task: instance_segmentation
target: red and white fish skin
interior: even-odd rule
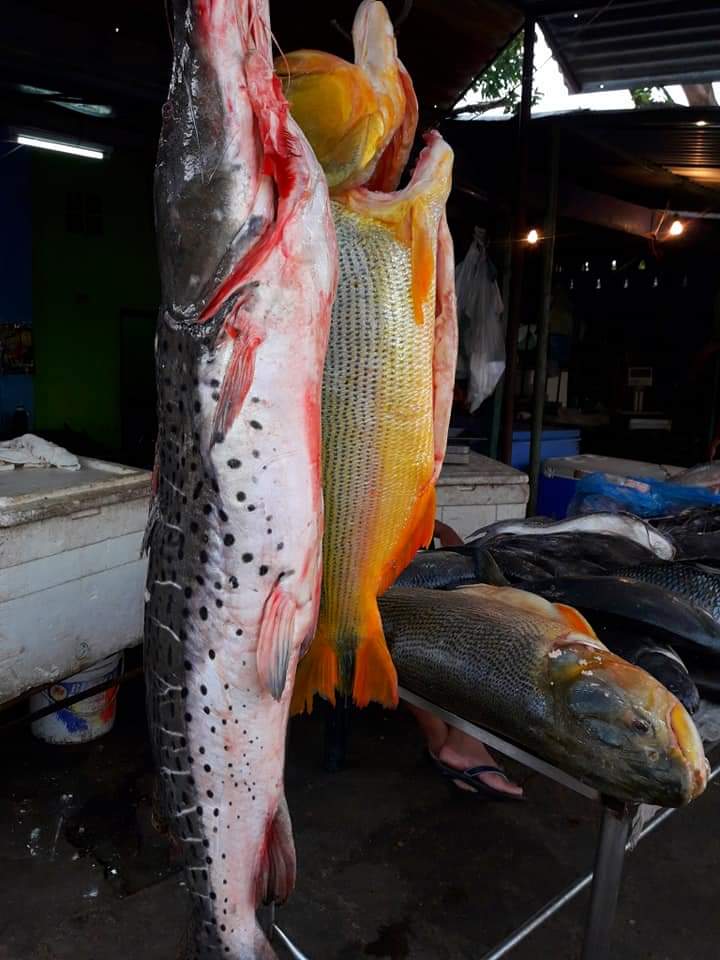
[[[283,794],[284,749],[289,703],[298,657],[315,630],[321,575],[322,497],[320,477],[320,394],[337,260],[325,178],[290,114],[272,70],[268,0],[176,0],[175,62],[156,171],[156,205],[163,288],[157,343],[159,429],[155,495],[148,534],[150,553],[146,611],[146,661],[150,730],[163,787],[164,814],[185,851],[189,885],[195,908],[186,953],[188,960],[250,960],[275,957],[256,921],[256,907],[264,900],[283,900],[293,888],[295,865],[291,829]]]

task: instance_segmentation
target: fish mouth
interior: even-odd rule
[[[679,751],[688,770],[690,785],[687,801],[691,801],[703,793],[707,784],[709,767],[704,751],[703,746],[695,725],[681,704],[676,703],[669,712],[668,721],[669,728],[672,732],[675,747]]]

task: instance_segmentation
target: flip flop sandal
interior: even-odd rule
[[[438,771],[455,789],[464,793],[476,793],[489,800],[516,802],[525,800],[523,795],[516,795],[491,787],[478,777],[484,773],[492,773],[500,776],[509,783],[510,779],[500,767],[492,765],[481,765],[469,768],[462,771],[444,764],[428,750],[429,758]],[[459,786],[458,781],[466,784],[471,790],[464,790]]]

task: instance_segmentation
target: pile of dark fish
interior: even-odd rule
[[[614,652],[653,675],[693,713],[699,705],[698,686],[709,697],[720,692],[720,508],[702,508],[648,522],[626,514],[593,514],[558,522],[535,519],[503,521],[479,530],[462,546],[421,553],[399,578],[396,585],[449,590],[472,583],[504,584],[524,588],[555,603],[570,605],[588,617],[599,639]]]

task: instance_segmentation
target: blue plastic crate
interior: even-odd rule
[[[559,457],[574,456],[580,452],[580,431],[576,429],[547,429],[542,432],[541,447],[541,462],[546,459]],[[527,430],[517,430],[513,432],[512,457],[512,466],[518,469],[527,471],[530,463],[530,442],[531,432]]]

